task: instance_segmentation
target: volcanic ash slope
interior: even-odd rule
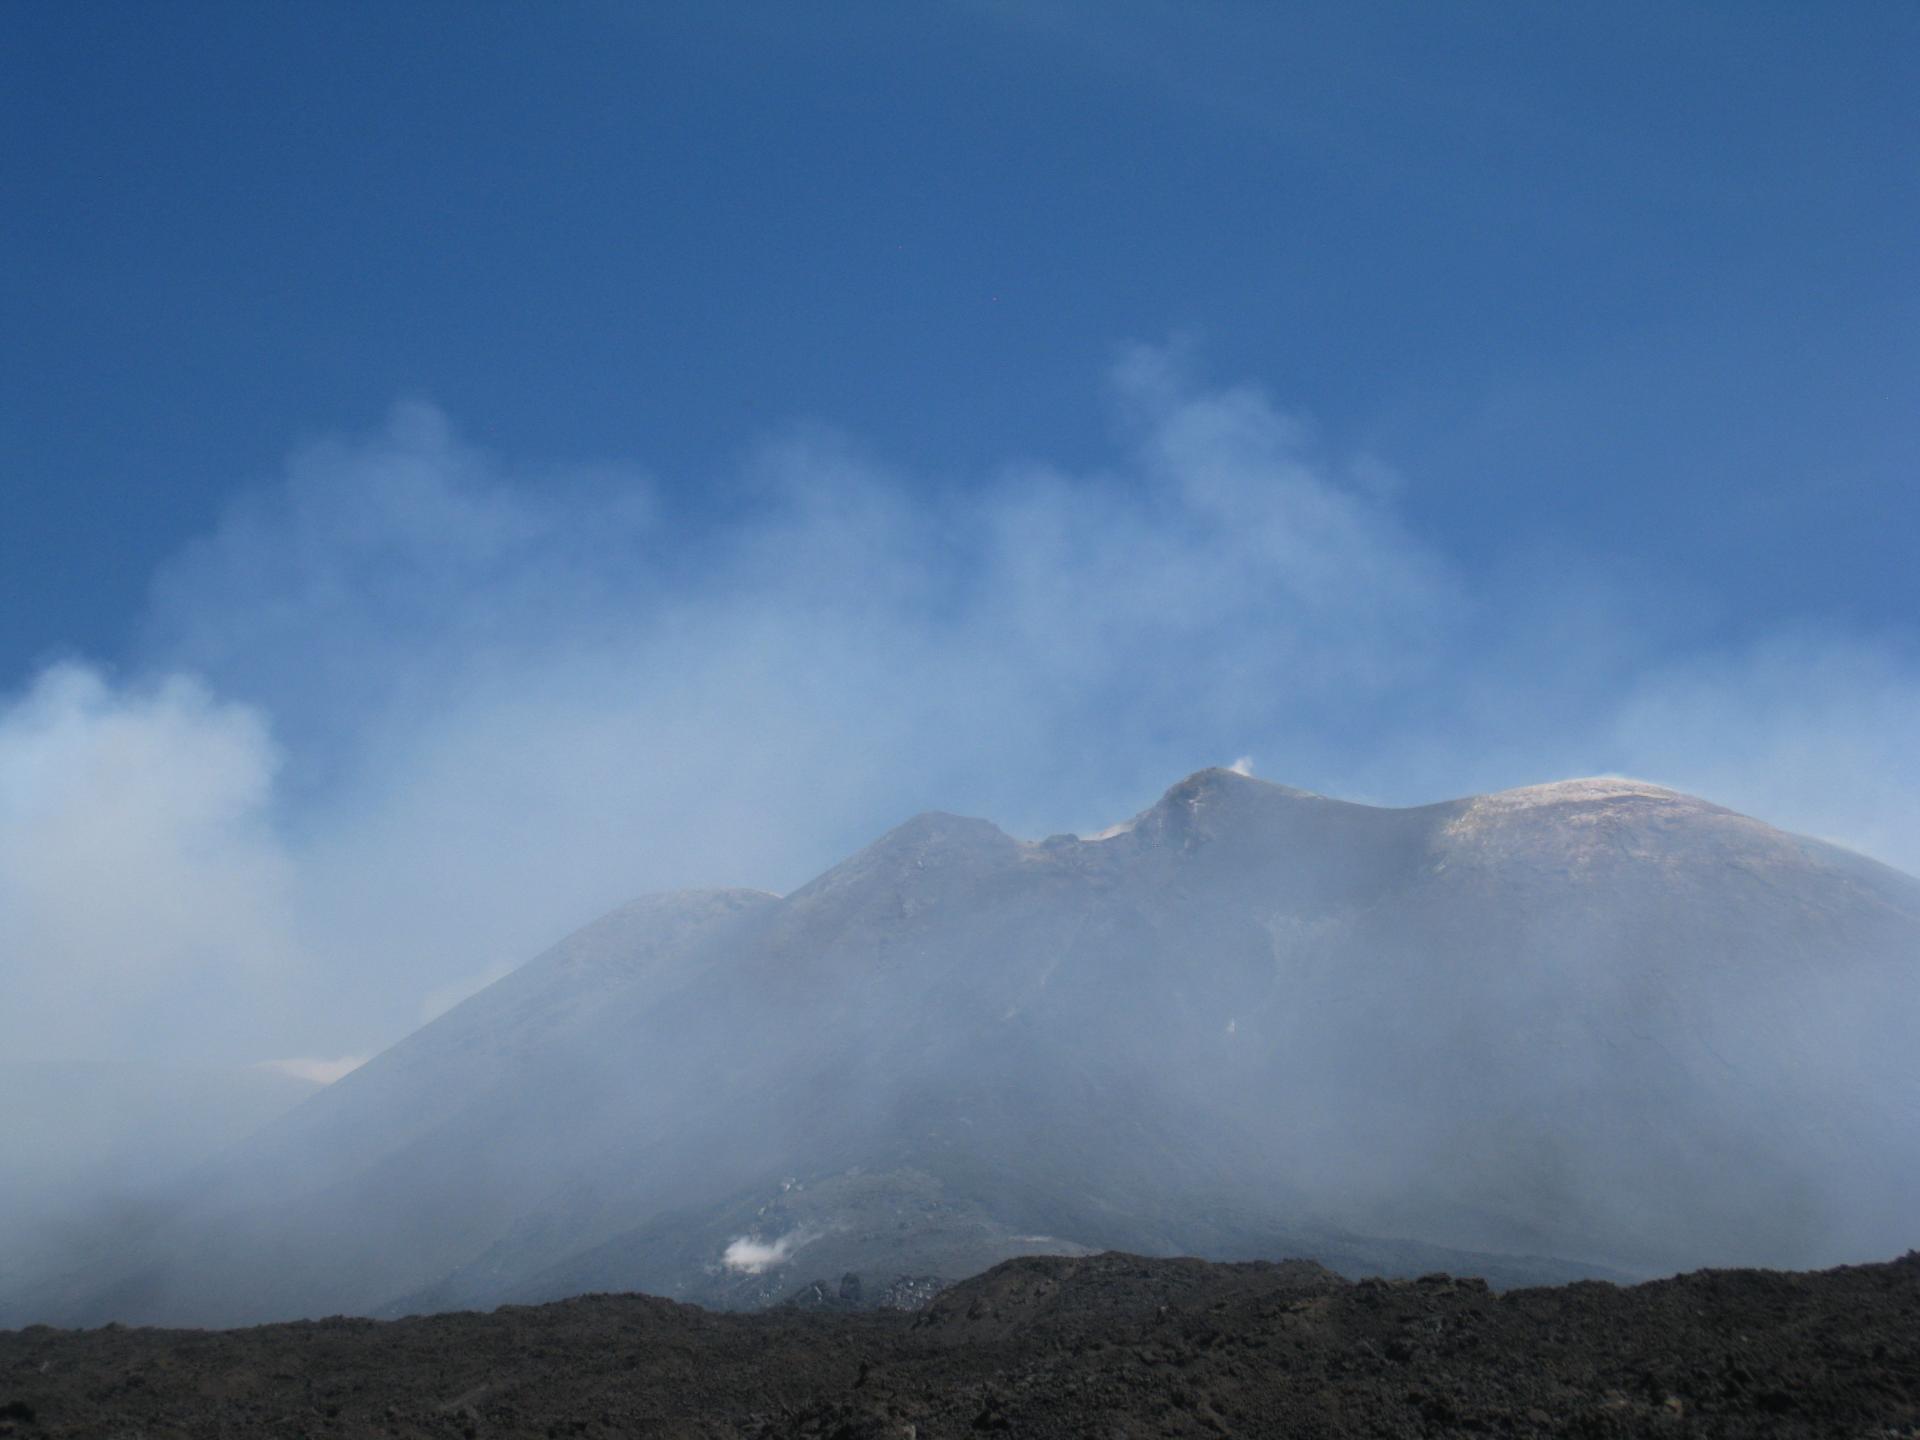
[[[715,1304],[755,1306],[850,1271],[875,1295],[901,1276],[957,1279],[1012,1255],[1113,1249],[1222,1258],[1312,1256],[1350,1274],[1444,1268],[1507,1283],[1736,1264],[1802,1267],[1893,1256],[1920,1241],[1911,1200],[1920,1182],[1920,882],[1852,854],[1653,785],[1588,779],[1404,810],[1364,807],[1208,769],[1103,838],[1019,842],[985,821],[923,814],[788,897],[729,890],[651,896],[604,917],[329,1088],[200,1176],[163,1219],[26,1297],[20,1318],[235,1323],[303,1315],[479,1306],[628,1287]]]

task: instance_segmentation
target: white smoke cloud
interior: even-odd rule
[[[786,891],[919,808],[984,813],[1018,833],[1097,832],[1211,758],[1255,747],[1275,780],[1395,804],[1600,770],[1643,774],[1916,867],[1920,784],[1906,737],[1920,732],[1920,673],[1899,642],[1806,632],[1731,650],[1676,650],[1659,603],[1564,565],[1497,580],[1467,576],[1409,530],[1369,456],[1341,457],[1253,387],[1199,388],[1164,351],[1126,355],[1114,380],[1124,439],[1109,467],[1087,474],[1021,461],[957,487],[899,475],[843,437],[811,429],[761,447],[699,511],[678,510],[634,469],[530,467],[475,450],[430,408],[404,406],[381,434],[309,447],[157,577],[139,672],[120,680],[82,666],[57,666],[0,708],[0,944],[11,996],[0,1039],[44,1055],[317,1056],[372,1052],[633,893],[688,884],[748,884]]]
[[[277,754],[263,716],[252,708],[217,699],[203,685],[176,676],[152,685],[118,685],[83,665],[50,668],[0,710],[0,946],[8,1002],[0,1008],[0,1046],[13,1058],[231,1058],[236,1027],[269,1033],[281,1018],[275,1011],[301,961],[290,913],[296,866],[274,835],[271,814]]]
[[[813,1239],[813,1235],[796,1230],[771,1241],[760,1241],[747,1236],[738,1237],[729,1243],[722,1256],[722,1265],[727,1269],[746,1274],[759,1274],[785,1263],[795,1251]]]
[[[388,1041],[602,910],[644,889],[729,882],[786,890],[919,808],[990,813],[1018,831],[1060,830],[1130,812],[1167,782],[1253,733],[1310,735],[1323,717],[1432,669],[1461,601],[1447,568],[1408,535],[1372,485],[1350,484],[1300,425],[1248,386],[1215,394],[1189,385],[1163,355],[1130,354],[1115,385],[1131,437],[1114,471],[1080,475],[1033,463],[1010,465],[962,493],[914,483],[830,433],[806,430],[755,451],[712,517],[671,513],[635,471],[526,469],[474,451],[429,409],[404,407],[381,435],[303,450],[281,485],[243,496],[220,527],[163,571],[146,634],[153,669],[194,674],[270,721],[286,755],[275,817],[294,866],[297,927],[327,972],[299,996],[314,1033],[277,1054],[358,1050]]]

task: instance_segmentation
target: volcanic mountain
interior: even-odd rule
[[[1613,779],[1571,781],[1409,809],[1369,808],[1209,769],[1102,836],[1018,841],[984,820],[922,814],[785,898],[746,889],[647,896],[595,922],[283,1116],[115,1233],[76,1247],[0,1308],[0,1321],[224,1323],[335,1313],[399,1314],[630,1288],[730,1307],[773,1303],[820,1277],[900,1304],[1013,1255],[1113,1250],[1232,1259],[1307,1255],[1350,1274],[1450,1269],[1506,1284],[1739,1263],[1797,1267],[1894,1256],[1920,1239],[1920,881],[1666,788]]]

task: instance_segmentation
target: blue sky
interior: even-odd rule
[[[81,1019],[44,1028],[59,1054],[135,1044],[80,1001],[129,982],[127,949],[184,1015],[245,991],[193,1045],[228,1056],[361,1050],[632,890],[709,880],[787,887],[916,808],[974,809],[1027,832],[1112,821],[1186,770],[1248,754],[1270,778],[1395,804],[1603,769],[1641,772],[1916,866],[1920,440],[1920,10],[1903,5],[415,5],[16,6],[0,70],[0,856],[20,983]]]

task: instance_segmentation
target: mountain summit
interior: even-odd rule
[[[476,1307],[604,1289],[643,1289],[711,1304],[758,1306],[850,1274],[854,1292],[915,1294],[1017,1255],[1113,1249],[1222,1258],[1312,1256],[1350,1274],[1449,1268],[1507,1283],[1733,1264],[1804,1266],[1895,1255],[1919,1241],[1910,1197],[1920,1191],[1920,882],[1853,854],[1660,787],[1611,778],[1569,781],[1401,810],[1353,804],[1215,769],[1188,776],[1142,814],[1095,837],[1017,841],[983,820],[922,814],[784,898],[742,889],[649,896],[600,919],[330,1087],[199,1175],[148,1223],[81,1252],[15,1299],[13,1319],[234,1323],[310,1314]]]

